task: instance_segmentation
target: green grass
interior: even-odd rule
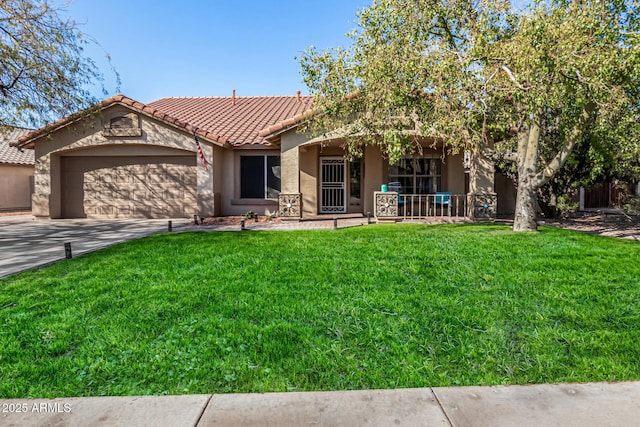
[[[33,397],[329,390],[640,379],[640,244],[546,227],[536,234],[516,234],[501,225],[446,226],[394,225],[320,231],[164,234],[130,242],[44,268],[0,280],[0,398]]]

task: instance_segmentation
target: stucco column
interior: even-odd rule
[[[492,160],[482,154],[478,148],[472,153],[471,160],[469,190],[469,210],[468,215],[477,220],[488,219],[494,219],[497,212],[497,197],[495,191],[495,166]]]
[[[387,167],[379,147],[375,146],[366,145],[364,149],[364,156],[362,160],[361,179],[363,215],[369,212],[375,212],[377,204],[374,192],[380,191],[382,183],[385,183],[385,178]]]
[[[51,165],[50,156],[46,155],[44,156],[36,157],[35,161],[34,176],[34,185],[35,191],[32,197],[32,212],[35,217],[50,217],[50,206],[51,186],[50,169]]]
[[[203,217],[210,216],[215,216],[219,213],[216,210],[218,203],[216,203],[216,196],[214,192],[214,167],[215,163],[213,146],[211,144],[200,142],[200,145],[207,163],[207,169],[204,168],[204,164],[197,151],[195,154],[197,158],[197,205],[198,215]]]
[[[297,138],[283,138],[281,145],[281,193],[300,193],[299,180],[299,148]]]
[[[281,191],[279,199],[278,215],[284,219],[298,219],[302,216],[301,203],[302,198],[300,192],[300,152],[299,145],[307,139],[301,135],[293,133],[282,135],[281,142]]]

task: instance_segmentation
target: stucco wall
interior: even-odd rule
[[[374,191],[380,191],[381,186],[385,181],[385,175],[387,167],[380,150],[378,147],[366,146],[363,161],[363,184],[362,188],[363,208],[363,213],[374,212],[374,201],[373,197]]]
[[[60,156],[116,156],[120,155],[133,156],[154,156],[177,155],[196,156],[196,148],[193,137],[183,130],[179,130],[146,115],[137,113],[141,132],[139,136],[104,136],[102,130],[111,118],[131,114],[131,110],[122,106],[116,105],[105,110],[94,118],[70,125],[53,133],[49,136],[35,142],[35,193],[32,198],[34,215],[45,217],[60,217],[62,213],[61,179],[62,173],[60,162]],[[208,196],[213,194],[214,169],[217,165],[215,151],[225,151],[219,147],[213,147],[210,143],[201,140],[201,145],[209,162],[213,163],[206,172],[203,168],[201,160],[197,159],[198,177],[198,192],[201,196],[198,201],[199,206],[193,206],[192,211],[204,213],[212,208]]]
[[[443,166],[443,173],[445,176],[443,182],[443,191],[448,191],[457,194],[464,194],[465,187],[464,183],[465,177],[465,171],[463,163],[463,154],[453,154],[455,155],[450,155],[445,158],[445,162]]]
[[[470,182],[470,194],[490,194],[495,193],[495,166],[493,161],[483,155],[477,150],[471,155]]]
[[[500,173],[495,173],[495,191],[497,194],[497,214],[507,216],[515,214],[516,194],[516,189],[512,180],[506,176]]]
[[[18,165],[0,164],[0,211],[21,210],[31,210],[31,196],[33,189],[33,185],[34,167],[27,165]]]
[[[282,177],[282,193],[300,193],[300,183],[299,174],[300,150],[299,145],[309,140],[307,134],[298,133],[294,130],[286,133],[281,136],[281,155]]]
[[[224,153],[222,170],[224,175],[222,179],[223,195],[221,203],[222,207],[221,211],[221,215],[243,215],[250,211],[263,215],[269,215],[276,214],[278,209],[278,203],[277,199],[240,199],[240,156],[245,155],[281,155],[280,150],[258,146],[243,146],[232,151],[228,150]],[[284,168],[281,165],[281,172]]]
[[[319,162],[318,158],[320,147],[316,145],[312,146],[300,147],[300,191],[302,194],[302,212],[303,216],[315,216],[318,212],[318,206],[317,197],[319,181]]]

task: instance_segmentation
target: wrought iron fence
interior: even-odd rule
[[[389,217],[407,219],[450,218],[455,219],[469,217],[469,196],[464,194],[454,194],[446,192],[431,194],[400,194],[393,192],[375,192],[376,206],[376,217]]]

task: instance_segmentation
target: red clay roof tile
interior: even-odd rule
[[[231,145],[238,146],[248,144],[255,144],[268,145],[268,141],[261,136],[261,130],[296,116],[309,109],[312,102],[312,97],[306,96],[235,96],[235,105],[231,97],[177,97],[165,98],[152,102],[149,106],[197,126],[223,136]]]
[[[150,115],[168,123],[184,129],[190,132],[194,132],[198,135],[212,142],[223,144],[227,143],[227,138],[221,136],[210,129],[203,128],[194,123],[190,124],[188,120],[184,121],[179,120],[166,112],[160,111],[150,104],[146,105],[138,102],[121,94],[118,94],[102,101],[95,106],[73,114],[41,128],[30,132],[14,141],[10,142],[10,146],[31,148],[35,139],[49,134],[73,122],[86,117],[86,114],[96,109],[104,109],[115,104],[121,104],[143,113]]]
[[[315,113],[313,109],[309,109],[305,111],[287,119],[281,121],[262,130],[258,133],[260,137],[267,139],[272,135],[288,129],[300,123]]]

